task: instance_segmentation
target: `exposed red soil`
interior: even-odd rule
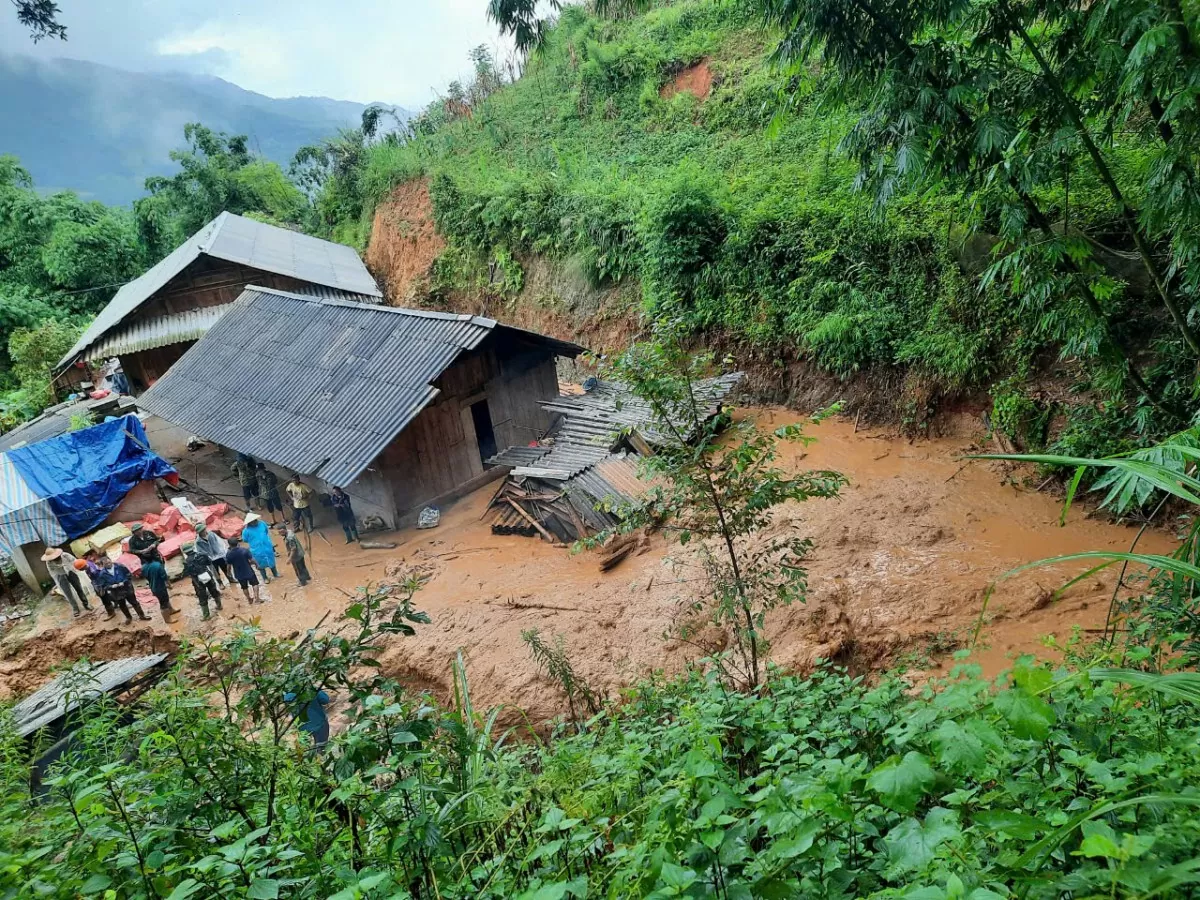
[[[127,626],[108,625],[97,628],[95,619],[88,617],[89,630],[51,628],[22,641],[0,657],[0,700],[12,699],[30,692],[48,680],[53,669],[83,658],[101,661],[175,651],[179,645],[179,638],[172,632],[133,625]]]
[[[366,262],[371,271],[384,282],[389,301],[394,305],[402,305],[420,293],[433,263],[445,248],[445,240],[437,233],[432,216],[432,206],[427,179],[417,179],[400,185],[394,189],[390,197],[376,208],[370,239],[366,254]]]
[[[477,707],[510,705],[507,720],[541,724],[563,710],[562,698],[532,664],[521,631],[538,627],[547,638],[561,634],[576,670],[609,695],[653,670],[676,671],[702,654],[702,649],[663,638],[701,588],[686,565],[691,556],[657,535],[646,550],[602,574],[592,553],[572,554],[534,539],[493,535],[481,515],[495,487],[486,488],[443,510],[439,528],[374,537],[400,543],[392,552],[345,546],[331,523],[312,542],[313,584],[300,589],[289,571],[264,590],[270,602],[251,609],[230,591],[223,616],[204,624],[186,583],[174,587],[182,620],[106,628],[95,616],[73,621],[62,600],[47,602],[31,636],[19,644],[10,639],[0,664],[0,697],[35,688],[54,665],[78,657],[108,658],[170,647],[185,634],[221,632],[252,616],[273,633],[289,634],[345,607],[355,586],[390,578],[399,566],[426,566],[431,576],[416,601],[433,619],[413,637],[387,640],[382,656],[385,671],[446,700],[451,696],[451,661],[460,650],[465,658]],[[1069,527],[1059,528],[1057,499],[1003,482],[1005,471],[992,464],[963,465],[960,455],[973,447],[969,435],[910,443],[886,431],[856,428],[850,420],[828,420],[810,431],[819,441],[807,448],[786,444],[780,458],[786,469],[836,468],[851,479],[841,499],[784,507],[772,527],[814,538],[807,602],[775,611],[766,618],[772,659],[788,669],[805,670],[819,658],[832,658],[861,672],[902,661],[932,672],[970,639],[987,587],[1015,566],[1039,558],[1089,549],[1126,549],[1135,531],[1072,512]],[[1068,637],[1073,627],[1096,628],[1102,625],[1114,575],[1106,573],[1089,578],[1053,601],[1053,591],[1083,568],[1063,565],[997,581],[977,656],[989,674],[999,673],[1017,652],[1046,653],[1041,636]],[[795,413],[770,408],[756,413],[764,427],[796,419]],[[1145,535],[1140,550],[1168,551],[1173,543],[1162,533]]]
[[[701,100],[707,99],[713,89],[713,74],[710,68],[710,57],[705,57],[681,71],[660,89],[660,97],[667,100],[680,93],[689,93]]]

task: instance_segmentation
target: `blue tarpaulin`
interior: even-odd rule
[[[176,469],[149,449],[144,427],[135,415],[126,416],[10,451],[5,454],[34,494],[46,500],[68,538],[79,537],[99,528],[132,488],[142,481],[162,477],[174,480],[177,476]]]

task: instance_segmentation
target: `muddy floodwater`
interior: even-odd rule
[[[840,499],[785,506],[773,526],[813,538],[807,602],[771,612],[766,623],[775,663],[800,670],[829,657],[861,671],[901,663],[922,671],[938,671],[972,635],[988,585],[997,582],[975,655],[988,673],[1000,673],[1017,653],[1052,654],[1042,639],[1102,627],[1116,572],[1092,576],[1055,600],[1055,590],[1087,566],[1076,564],[1039,569],[997,581],[1008,570],[1035,559],[1095,549],[1127,549],[1136,530],[1088,516],[1081,506],[1059,527],[1059,500],[1013,484],[1008,471],[998,463],[962,463],[981,435],[910,442],[888,431],[855,428],[849,420],[829,420],[808,430],[816,444],[781,446],[780,461],[787,469],[830,468],[843,472],[851,482]],[[533,668],[520,633],[530,628],[561,635],[578,671],[609,693],[655,669],[675,671],[701,652],[666,636],[678,614],[697,589],[694,573],[672,564],[688,558],[661,536],[652,537],[644,550],[603,575],[590,553],[574,554],[527,537],[493,536],[481,517],[494,485],[444,509],[440,527],[373,537],[398,542],[396,550],[367,550],[344,544],[337,527],[328,527],[312,541],[313,584],[301,589],[289,572],[266,590],[271,602],[252,611],[265,629],[290,634],[345,606],[356,587],[417,566],[430,576],[416,601],[434,620],[413,638],[394,638],[383,651],[384,669],[445,697],[449,690],[451,658],[463,651],[477,705],[507,704],[525,709],[533,722],[558,714],[561,699]],[[170,646],[185,633],[221,631],[251,612],[229,593],[225,618],[203,624],[187,581],[172,589],[186,614],[173,625],[113,626],[94,617],[73,621],[63,601],[49,601],[35,623],[11,633],[0,645],[0,697],[28,691],[42,682],[53,665],[80,655],[108,658]],[[750,410],[765,428],[800,418],[784,409]],[[1138,548],[1169,553],[1175,542],[1163,532],[1148,532]]]

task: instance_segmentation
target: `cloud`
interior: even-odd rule
[[[209,22],[197,29],[172,34],[159,39],[154,50],[169,63],[177,61],[190,72],[201,71],[227,79],[250,89],[273,96],[286,95],[298,76],[293,62],[296,58],[277,31],[257,27],[241,28],[218,22]]]
[[[487,0],[258,0],[253,5],[240,0],[207,0],[203,5],[187,0],[60,0],[70,40],[32,44],[14,28],[0,28],[0,49],[37,56],[69,56],[129,69],[174,69],[214,75],[269,96],[319,95],[365,102],[376,100],[417,108],[426,104],[450,82],[471,72],[467,52],[482,43],[504,55],[495,27],[486,20]]]

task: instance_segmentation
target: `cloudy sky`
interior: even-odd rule
[[[134,70],[166,68],[219,76],[248,89],[276,97],[318,95],[361,102],[382,101],[418,110],[450,81],[469,72],[468,49],[486,43],[502,58],[504,54],[495,27],[485,20],[486,0],[58,0],[68,32],[68,42],[45,40],[35,46],[8,11],[9,21],[0,22],[0,49],[38,57],[67,56]]]

